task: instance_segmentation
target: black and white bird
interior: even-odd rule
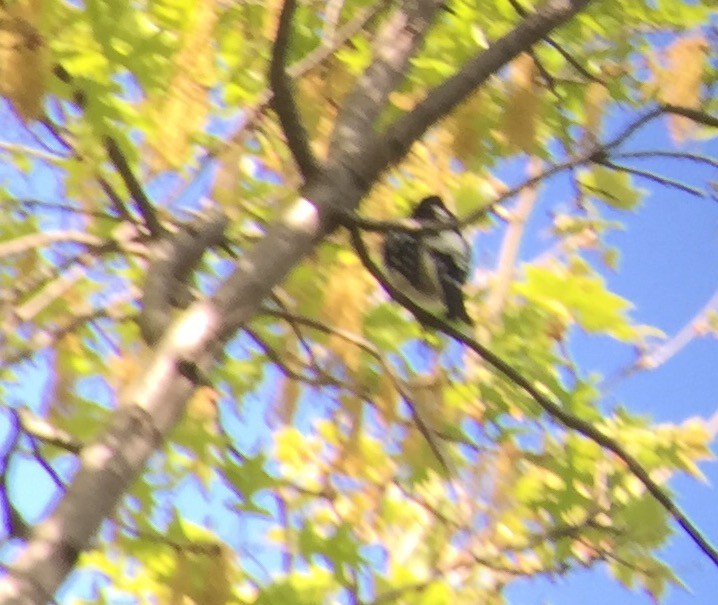
[[[459,320],[471,326],[472,322],[465,308],[462,287],[465,283],[469,272],[471,257],[471,246],[456,226],[433,233],[413,233],[398,231],[390,231],[386,233],[383,245],[384,262],[393,285],[422,306],[433,312],[443,311],[449,320]],[[440,197],[435,195],[423,198],[409,216],[420,224],[441,223],[455,224],[456,218],[447,208]]]

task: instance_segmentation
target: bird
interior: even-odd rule
[[[383,243],[383,258],[391,284],[423,307],[433,312],[443,312],[449,320],[462,322],[469,325],[473,323],[465,308],[463,286],[467,279],[471,261],[471,246],[456,225],[456,218],[438,195],[431,195],[419,201],[409,217],[421,225],[444,223],[448,226],[438,232],[421,233],[393,230],[386,231]]]

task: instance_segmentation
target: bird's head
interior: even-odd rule
[[[417,220],[438,221],[445,220],[451,220],[454,216],[447,208],[439,196],[434,195],[423,198],[412,212],[411,217]]]

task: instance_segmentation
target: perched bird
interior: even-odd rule
[[[444,312],[449,320],[459,320],[471,326],[472,322],[465,309],[462,288],[467,279],[471,257],[471,246],[455,225],[434,233],[413,233],[398,231],[387,231],[383,245],[383,257],[392,284],[419,304],[434,312],[438,309]],[[421,200],[410,216],[421,225],[442,222],[451,224],[456,222],[456,218],[447,208],[440,197],[433,195]]]

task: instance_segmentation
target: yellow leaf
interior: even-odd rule
[[[188,29],[183,46],[174,58],[176,72],[163,99],[153,99],[149,102],[154,109],[153,116],[156,127],[150,134],[148,142],[153,152],[152,163],[155,170],[184,165],[188,154],[192,136],[204,126],[209,104],[208,94],[215,77],[213,42],[213,34],[217,19],[216,0],[208,0],[197,4],[192,25]]]
[[[190,419],[199,422],[203,422],[208,421],[213,424],[217,415],[217,410],[218,392],[212,386],[202,386],[195,392],[188,405],[188,415]]]
[[[225,545],[217,543],[190,543],[184,548],[177,549],[175,565],[172,581],[170,603],[180,605],[223,605],[228,602],[231,596],[230,563],[230,551]]]
[[[707,53],[709,46],[704,37],[699,35],[677,40],[666,49],[666,64],[661,70],[659,78],[660,85],[658,89],[659,99],[665,103],[695,109],[700,107],[700,94]],[[684,116],[669,115],[669,130],[674,141],[681,143],[691,136],[695,128],[694,122]]]
[[[8,8],[0,11],[0,19],[3,23],[0,33],[0,93],[10,100],[14,109],[24,122],[34,120],[42,114],[42,105],[49,68],[48,55],[44,40],[36,25],[41,13],[41,2],[28,0],[10,4]]]
[[[590,134],[598,137],[601,130],[601,125],[605,107],[610,97],[608,90],[605,86],[597,82],[592,82],[587,87],[585,93],[585,103],[584,126],[586,131]]]
[[[528,152],[533,148],[536,135],[536,122],[539,106],[538,88],[535,84],[536,65],[532,57],[527,54],[522,54],[512,62],[510,67],[508,93],[503,123],[503,132],[510,147]]]
[[[329,273],[323,302],[324,314],[329,324],[348,332],[358,334],[362,333],[363,319],[371,284],[357,257],[352,252],[339,255]],[[329,340],[329,346],[351,371],[357,371],[361,352],[360,348],[346,339],[339,336],[333,335]]]
[[[113,389],[118,390],[131,381],[137,376],[142,366],[140,359],[136,356],[123,351],[121,354],[111,356],[108,362],[108,382]]]
[[[471,163],[471,159],[476,161],[480,156],[485,135],[484,130],[485,113],[487,104],[485,92],[481,89],[475,93],[455,110],[447,121],[447,126],[452,137],[451,147],[456,157],[464,163]]]

